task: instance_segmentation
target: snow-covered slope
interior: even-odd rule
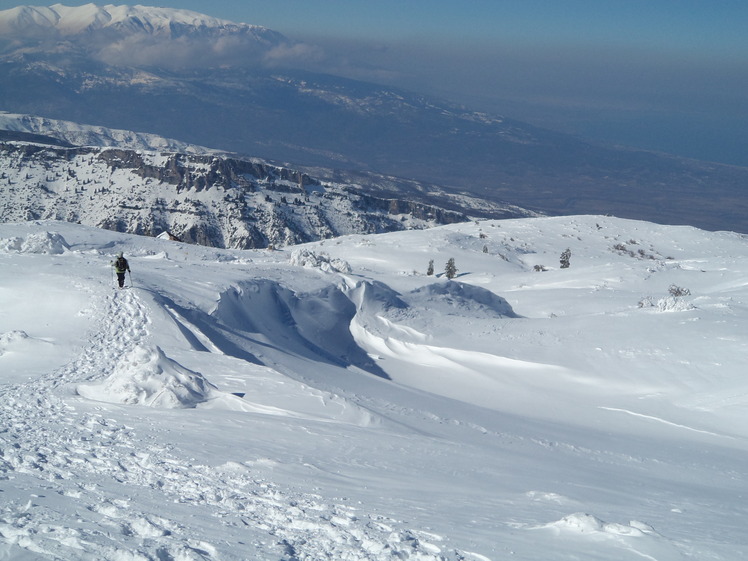
[[[659,560],[705,559],[731,561],[746,558],[745,509],[748,387],[743,373],[748,353],[748,265],[745,236],[590,216],[455,224],[424,231],[349,236],[280,251],[220,250],[54,222],[0,223],[0,556],[11,559],[348,560]],[[122,250],[133,268],[125,290],[115,289],[109,261]],[[441,272],[450,257],[459,269],[451,282]],[[561,268],[560,255],[570,249],[569,268]],[[425,274],[432,259],[436,275]]]
[[[122,149],[137,150],[178,152],[188,154],[218,154],[223,153],[206,147],[197,146],[171,139],[148,133],[109,128],[47,118],[34,115],[18,114],[0,111],[0,131],[11,131],[47,135],[75,146],[117,147]]]
[[[0,221],[47,219],[65,220],[125,232],[157,236],[167,231],[184,241],[219,247],[250,248],[281,246],[353,233],[370,233],[424,227],[467,220],[464,213],[401,198],[384,198],[354,184],[316,180],[297,170],[271,165],[261,160],[233,158],[215,153],[185,153],[112,148],[62,146],[12,140],[3,141],[0,129]],[[130,143],[148,142],[136,136]],[[511,215],[520,209],[506,209]]]
[[[443,210],[484,218],[513,218],[537,216],[543,214],[509,204],[493,202],[464,193],[449,191],[440,186],[408,179],[360,171],[292,165],[293,170],[289,170],[289,164],[274,164],[274,168],[283,167],[286,173],[304,174],[316,178],[320,184],[352,186],[357,193],[376,198],[379,207],[385,201],[401,209],[410,206],[403,201],[411,201],[413,208],[420,207],[423,216],[431,212],[440,224],[445,218],[437,216]],[[274,163],[256,158],[248,158],[147,133],[116,129],[0,111],[0,141],[15,141],[16,148],[24,143],[36,143],[61,145],[70,148],[77,146],[118,148],[132,151],[177,153],[183,155],[208,155],[216,158],[243,159],[272,168]],[[70,165],[70,156],[63,157],[64,163],[57,161],[58,157],[51,151],[38,153],[36,162],[22,158],[8,158],[14,150],[0,148],[0,173],[14,176],[15,183],[24,184],[32,191],[47,180],[38,173],[38,166],[64,168]],[[60,174],[67,177],[67,189],[78,187],[74,177],[64,169],[57,169]],[[29,200],[16,201],[16,207],[29,208]],[[414,226],[406,219],[403,223],[401,215],[401,226]],[[85,167],[86,163],[76,162],[75,168]],[[95,224],[102,222],[100,217],[90,222]],[[388,229],[397,229],[395,223],[390,223]],[[354,214],[353,209],[347,208],[343,212]],[[47,138],[38,139],[36,134]],[[326,234],[317,232],[317,236]],[[129,184],[122,187],[129,189]]]

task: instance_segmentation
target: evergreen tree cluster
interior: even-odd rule
[[[447,262],[445,266],[445,275],[449,280],[453,279],[456,275],[458,270],[456,267],[454,258],[450,258]],[[428,277],[429,276],[433,276],[435,271],[434,270],[434,261],[433,259],[429,261],[426,273]]]

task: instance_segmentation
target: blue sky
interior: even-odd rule
[[[597,44],[632,45],[644,48],[662,48],[685,51],[727,53],[737,50],[748,51],[748,4],[743,0],[377,0],[218,0],[208,3],[201,0],[163,0],[158,4],[185,8],[232,20],[263,25],[291,35],[325,34],[342,37],[385,40],[460,41],[469,36],[477,42],[518,41],[525,43],[593,45]]]
[[[748,166],[748,0],[211,0],[158,0],[154,5],[189,9],[225,19],[266,26],[294,39],[321,47],[325,56],[316,69],[431,93],[539,125],[609,142],[615,142]],[[19,3],[0,0],[0,8],[6,9]],[[60,1],[67,5],[83,5],[86,1]],[[57,1],[28,3],[49,6]]]

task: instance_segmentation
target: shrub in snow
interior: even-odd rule
[[[428,265],[427,272],[426,271],[427,276],[432,276],[434,273],[434,262],[433,260],[434,259],[430,260]]]
[[[669,312],[686,311],[695,309],[695,306],[689,302],[673,296],[658,300],[657,305],[658,312]]]
[[[646,308],[653,307],[656,305],[651,297],[647,296],[647,297],[643,298],[639,301],[638,306],[640,308]]]
[[[193,407],[212,398],[218,389],[211,384],[199,373],[187,369],[166,356],[159,347],[149,347],[137,346],[127,355],[118,360],[111,375],[103,382],[95,384],[82,384],[77,387],[78,394],[86,398],[112,403],[145,405],[151,407],[172,409]]]
[[[344,260],[336,258],[332,258],[327,254],[317,254],[307,249],[297,249],[292,252],[290,260],[293,265],[301,266],[311,268],[318,268],[326,272],[333,272],[350,273],[352,269],[348,263]]]
[[[19,237],[14,237],[12,238],[0,239],[0,251],[7,253],[12,252],[19,252],[23,243],[23,239]]]

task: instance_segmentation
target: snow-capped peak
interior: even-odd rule
[[[200,31],[242,33],[250,33],[259,37],[279,39],[280,35],[263,27],[219,19],[189,10],[144,6],[110,5],[101,6],[91,3],[81,6],[72,7],[59,4],[48,6],[21,6],[6,10],[0,11],[0,34],[13,35],[54,31],[63,36],[71,36],[106,29],[132,33],[146,33],[154,35],[172,35],[176,29]]]
[[[213,67],[232,64],[247,65],[279,60],[287,50],[288,40],[279,33],[263,27],[219,19],[188,10],[141,6],[87,4],[76,7],[55,4],[48,7],[22,6],[0,12],[0,37],[6,45],[3,55],[9,57],[36,52],[79,56],[81,61],[94,60],[114,66],[177,68],[204,66]]]

